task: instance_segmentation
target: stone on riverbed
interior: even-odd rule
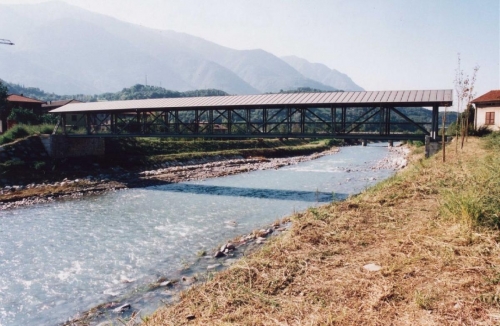
[[[266,242],[266,238],[260,237],[259,236],[256,240],[257,245],[258,244],[261,244]]]
[[[170,281],[166,281],[162,282],[158,285],[161,287],[166,287],[171,286],[174,284]]]
[[[195,276],[191,277],[183,276],[182,278],[182,282],[185,284],[189,285],[195,283],[197,280]]]
[[[214,258],[221,258],[226,256],[226,254],[222,253],[224,252],[219,251],[218,250],[214,256]]]
[[[232,251],[236,249],[235,245],[231,243],[228,243],[222,246],[221,247],[219,251],[220,252],[225,253],[229,253],[227,252]]]
[[[213,265],[208,265],[207,268],[207,270],[212,270],[217,268],[222,265],[220,264],[211,264]]]
[[[125,304],[123,305],[118,307],[114,309],[113,308],[113,312],[117,313],[121,313],[130,309],[131,309],[131,305],[129,304]]]

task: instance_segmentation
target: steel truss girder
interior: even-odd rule
[[[63,131],[70,137],[129,137],[134,136],[169,137],[238,138],[261,138],[278,137],[303,138],[318,137],[335,138],[398,139],[422,139],[433,132],[438,122],[415,122],[395,107],[372,107],[368,108],[334,107],[313,108],[300,106],[285,106],[281,107],[223,107],[183,110],[174,109],[119,112],[85,112],[74,126],[66,125],[67,117],[63,115]],[[419,133],[402,133],[401,130],[410,128]],[[437,114],[433,113],[433,120],[437,119]]]

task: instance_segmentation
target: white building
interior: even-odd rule
[[[493,90],[477,98],[472,101],[476,108],[475,116],[475,129],[479,128],[486,125],[489,129],[496,131],[500,130],[500,90]]]

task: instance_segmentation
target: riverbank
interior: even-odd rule
[[[500,249],[498,228],[500,161],[497,152],[499,145],[493,150],[484,147],[486,140],[470,138],[464,149],[456,151],[454,145],[447,147],[447,162],[443,165],[440,154],[425,160],[422,154],[417,154],[409,167],[394,177],[346,201],[309,209],[292,217],[292,227],[287,233],[268,242],[263,249],[233,264],[231,268],[215,275],[213,279],[181,294],[179,302],[158,311],[146,321],[145,325],[176,325],[188,323],[198,325],[242,324],[255,325],[285,324],[344,325],[377,325],[396,324],[415,325],[496,324],[500,321],[499,292]]]
[[[108,324],[120,317],[125,320],[138,311],[143,315],[152,309],[158,307],[154,304],[156,299],[171,303],[170,296],[175,302],[178,293],[190,285],[193,276],[202,282],[206,280],[207,274],[210,279],[212,272],[222,270],[235,261],[265,243],[271,237],[285,230],[288,224],[283,225],[279,223],[263,224],[267,217],[269,223],[269,216],[275,216],[272,210],[267,210],[254,227],[259,229],[247,229],[244,234],[237,231],[244,225],[243,212],[231,214],[228,220],[223,220],[218,224],[213,224],[210,228],[221,234],[227,233],[223,230],[232,229],[234,238],[224,238],[225,246],[221,242],[216,250],[211,245],[191,254],[199,256],[195,260],[189,259],[190,263],[184,266],[182,271],[156,275],[159,281],[153,280],[153,286],[139,286],[139,291],[133,296],[114,297],[112,301],[99,305],[88,311],[79,313],[68,324],[82,324],[89,323],[93,324],[109,320]],[[323,163],[313,162],[304,164],[299,167],[290,167],[276,171],[264,171],[253,174],[254,178],[259,174],[267,175],[266,181],[275,185],[272,174],[281,173],[280,179],[291,179],[297,175],[307,176],[303,171],[310,171],[309,178],[303,178],[303,183],[297,180],[294,189],[310,189],[310,193],[314,195],[314,189],[304,184],[313,183],[322,188],[313,174],[321,175],[321,179],[330,179],[329,183],[334,185],[336,194],[332,195],[331,190],[325,192],[316,188],[315,203],[313,198],[308,205],[300,205],[299,210],[305,209],[309,206],[331,201],[333,197],[338,199],[346,197],[350,187],[355,187],[355,194],[366,188],[367,184],[374,184],[381,175],[381,170],[393,170],[382,174],[386,177],[405,165],[405,156],[409,149],[405,147],[387,148],[382,144],[378,146],[342,148],[339,153],[323,158]],[[272,192],[267,193],[271,197],[284,199],[284,194],[280,194],[280,187],[273,188]],[[187,184],[186,186],[198,185],[202,187],[213,187],[214,181],[206,180],[208,182]],[[292,207],[297,207],[290,197],[284,205],[288,207],[286,215],[293,211]],[[252,176],[238,176],[239,181],[246,179],[246,183],[256,185],[251,181]],[[115,309],[124,306],[128,307],[122,314],[115,313]],[[253,189],[260,199],[265,188]],[[223,187],[218,187],[213,194],[225,195],[220,192]],[[218,215],[223,215],[224,207],[217,208]],[[148,171],[147,175],[154,175],[163,171]],[[245,211],[252,211],[254,207],[248,206]],[[239,192],[237,197],[249,195]],[[354,157],[345,153],[358,153]],[[152,191],[164,187],[152,187]],[[259,205],[266,206],[265,199]],[[274,203],[274,208],[282,203]],[[205,218],[211,218],[208,212]],[[241,198],[234,198],[235,203]],[[180,238],[175,242],[182,243]],[[197,205],[204,206],[200,201]],[[367,157],[371,158],[365,163]],[[238,182],[234,185],[242,185]],[[227,180],[234,178],[223,178]],[[184,195],[188,193],[181,191]]]
[[[339,147],[334,147],[308,155],[275,158],[257,157],[245,158],[241,156],[225,156],[217,155],[205,158],[182,161],[173,161],[161,163],[160,168],[135,172],[129,172],[120,168],[116,168],[110,173],[70,180],[66,178],[59,182],[38,184],[34,183],[23,186],[7,186],[0,189],[0,210],[3,210],[50,202],[57,200],[76,198],[84,196],[99,195],[106,192],[164,184],[220,177],[259,170],[276,169],[285,166],[293,165],[338,152]],[[376,169],[399,169],[406,166],[407,147],[393,147],[389,150],[393,153],[385,160],[377,163]]]
[[[188,146],[182,150],[187,152],[165,155],[149,155],[141,154],[140,150],[154,153],[161,151],[156,147],[167,146],[168,142],[160,141],[158,145],[149,140],[146,145],[140,145],[126,143],[120,151],[116,150],[115,155],[123,155],[122,151],[130,151],[136,155],[128,159],[132,161],[130,168],[124,161],[110,156],[106,160],[111,162],[112,167],[104,169],[97,163],[89,163],[97,173],[85,176],[81,174],[75,178],[66,178],[57,181],[37,183],[33,182],[26,185],[10,185],[0,188],[0,210],[10,209],[24,206],[50,202],[54,200],[76,198],[89,195],[98,195],[106,192],[134,188],[193,180],[200,180],[257,170],[276,169],[283,166],[295,164],[327,155],[338,150],[324,141],[312,143],[300,141],[287,141],[283,143],[276,141],[270,141],[260,144],[256,141],[252,144],[247,141],[233,142],[224,146],[230,149],[213,152],[199,152],[205,148],[218,149],[211,145],[197,146],[195,142],[187,142]],[[238,148],[244,146],[269,146],[266,148]],[[180,151],[178,144],[172,150]],[[289,144],[285,146],[276,146],[280,144]],[[190,149],[198,152],[189,152]],[[306,152],[308,155],[299,155]],[[138,166],[144,166],[141,170]]]

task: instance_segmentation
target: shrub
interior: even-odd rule
[[[500,150],[500,132],[493,132],[489,134],[486,139],[485,146],[488,149]]]
[[[8,117],[8,120],[14,120],[21,124],[39,124],[41,121],[40,116],[34,113],[31,109],[19,108],[13,108],[10,113]]]
[[[482,126],[472,132],[472,136],[473,135],[481,137],[486,136],[492,133],[492,130],[490,129],[486,126]]]

